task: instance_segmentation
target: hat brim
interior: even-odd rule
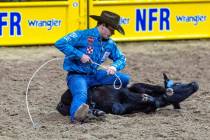
[[[124,29],[123,29],[121,25],[117,25],[113,24],[107,20],[106,20],[100,16],[92,15],[90,15],[90,17],[97,21],[109,24],[111,26],[120,33],[124,35],[125,35]]]

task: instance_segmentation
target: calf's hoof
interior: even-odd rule
[[[59,102],[56,108],[57,111],[64,116],[70,115],[69,114],[69,105],[66,105],[61,102]]]

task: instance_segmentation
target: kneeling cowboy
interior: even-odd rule
[[[64,64],[63,66],[64,70],[68,71],[67,77],[66,79],[68,87],[70,90],[73,98],[72,103],[70,109],[70,115],[71,121],[77,120],[78,121],[83,121],[86,117],[90,107],[86,104],[87,98],[87,92],[88,88],[95,86],[106,85],[112,85],[115,79],[115,73],[121,79],[123,87],[126,87],[130,79],[129,75],[123,73],[117,72],[124,68],[126,64],[126,58],[119,49],[114,41],[110,38],[114,33],[115,30],[124,35],[125,34],[123,28],[119,24],[120,16],[112,12],[106,11],[102,11],[101,16],[91,15],[90,17],[97,21],[97,25],[95,28],[83,30],[78,30],[74,32],[68,34],[56,42],[55,45],[59,50],[65,54]],[[102,64],[108,57],[114,62],[105,70],[100,70],[98,64]],[[93,61],[95,63],[89,63]],[[117,81],[116,84],[120,84]]]

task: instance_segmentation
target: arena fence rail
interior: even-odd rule
[[[210,5],[210,0],[88,0],[47,0],[8,0],[0,3],[0,46],[27,45],[48,44],[52,44],[61,37],[68,33],[78,29],[90,28],[95,26],[96,22],[89,17],[89,15],[99,15],[102,10],[109,10],[118,13],[121,17],[120,24],[122,25],[126,32],[125,36],[121,35],[116,31],[113,37],[115,41],[128,41],[151,40],[187,39],[208,38],[210,37],[210,11],[209,13]]]

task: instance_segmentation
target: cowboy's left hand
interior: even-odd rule
[[[106,70],[109,75],[114,75],[116,72],[117,71],[115,67],[113,66],[111,66],[106,69],[108,70]]]

